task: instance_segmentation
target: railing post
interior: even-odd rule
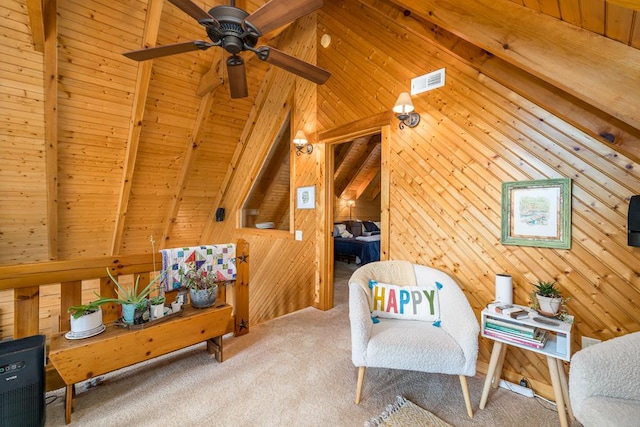
[[[30,287],[25,287],[14,290],[14,328],[13,339],[39,334],[39,286],[32,286]]]
[[[61,296],[60,303],[60,309],[59,332],[66,332],[70,330],[70,316],[67,311],[69,307],[82,304],[82,283],[81,279],[76,281],[72,281],[60,284],[60,292]]]
[[[238,239],[236,250],[236,267],[237,267],[234,310],[235,308],[235,327],[234,336],[244,335],[249,332],[249,245],[247,241],[243,239]]]

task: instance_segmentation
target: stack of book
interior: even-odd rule
[[[499,339],[538,349],[542,349],[547,341],[547,331],[536,327],[515,322],[504,319],[500,319],[493,317],[487,317],[485,322],[484,335],[490,337]]]

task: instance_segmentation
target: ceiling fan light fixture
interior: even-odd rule
[[[245,51],[255,52],[259,59],[317,84],[323,84],[330,76],[329,72],[315,65],[273,48],[265,47],[256,48],[259,37],[323,7],[323,0],[269,0],[251,14],[235,6],[235,0],[230,0],[230,5],[217,5],[206,12],[192,0],[167,0],[172,4],[196,20],[206,31],[211,43],[199,40],[141,49],[123,53],[126,57],[138,61],[144,61],[171,55],[207,49],[214,46],[221,47],[233,56]],[[231,98],[248,97],[244,60],[233,59],[227,62],[230,86]]]

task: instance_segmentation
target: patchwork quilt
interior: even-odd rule
[[[167,249],[161,250],[163,271],[167,272],[162,279],[161,283],[167,291],[182,287],[182,274],[195,266],[196,270],[206,269],[211,274],[215,274],[217,279],[221,281],[230,281],[236,279],[236,244],[221,244]]]

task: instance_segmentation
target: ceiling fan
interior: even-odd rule
[[[226,59],[231,98],[242,98],[248,96],[244,59],[238,54],[244,51],[254,52],[259,59],[293,73],[318,84],[323,84],[330,76],[329,72],[321,68],[296,58],[272,47],[266,46],[255,47],[260,36],[323,7],[323,0],[271,0],[250,14],[235,6],[235,1],[231,0],[229,5],[218,5],[206,12],[190,0],[168,0],[174,5],[189,15],[205,28],[211,42],[199,40],[160,46],[125,52],[124,56],[137,61],[141,61],[198,50],[205,50],[213,46],[220,46],[232,55]]]

